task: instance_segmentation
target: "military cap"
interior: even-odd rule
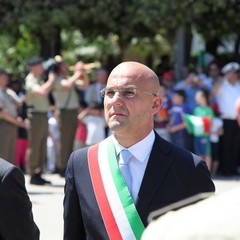
[[[40,57],[34,57],[28,60],[28,65],[31,66],[43,63],[43,59]]]
[[[223,70],[221,70],[224,75],[232,72],[236,72],[240,70],[240,65],[236,62],[231,62],[227,64],[221,69]]]

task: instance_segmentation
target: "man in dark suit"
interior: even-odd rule
[[[32,209],[32,205],[27,193],[25,186],[25,181],[24,176],[20,169],[8,162],[0,158],[0,240],[39,240],[39,230],[35,223],[33,219]]]
[[[153,117],[161,108],[162,100],[159,94],[160,86],[158,78],[154,72],[144,65],[136,62],[125,62],[118,65],[110,74],[106,88],[101,92],[104,99],[105,119],[113,135],[96,145],[73,152],[69,159],[66,177],[64,204],[64,240],[87,239],[115,239],[140,239],[143,231],[146,226],[149,213],[165,206],[201,192],[214,192],[215,188],[205,162],[195,155],[184,149],[170,143],[160,137],[153,129]],[[124,156],[129,155],[130,160]]]

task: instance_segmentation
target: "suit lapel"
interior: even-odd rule
[[[158,190],[163,180],[164,180],[168,170],[171,165],[173,160],[168,158],[167,155],[171,150],[170,150],[169,146],[166,142],[166,141],[161,138],[155,133],[156,137],[149,159],[148,163],[143,179],[138,196],[138,201],[137,199],[136,207],[138,211],[140,216],[143,216],[155,194]]]

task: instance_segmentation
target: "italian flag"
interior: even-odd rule
[[[188,132],[191,134],[193,134],[195,136],[204,136],[209,135],[211,126],[211,117],[207,116],[202,117],[188,114],[185,114],[184,116],[186,123]]]

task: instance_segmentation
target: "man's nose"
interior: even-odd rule
[[[111,99],[112,100],[110,100],[112,104],[117,105],[122,105],[124,101],[122,94],[120,92],[116,91],[114,95]]]

